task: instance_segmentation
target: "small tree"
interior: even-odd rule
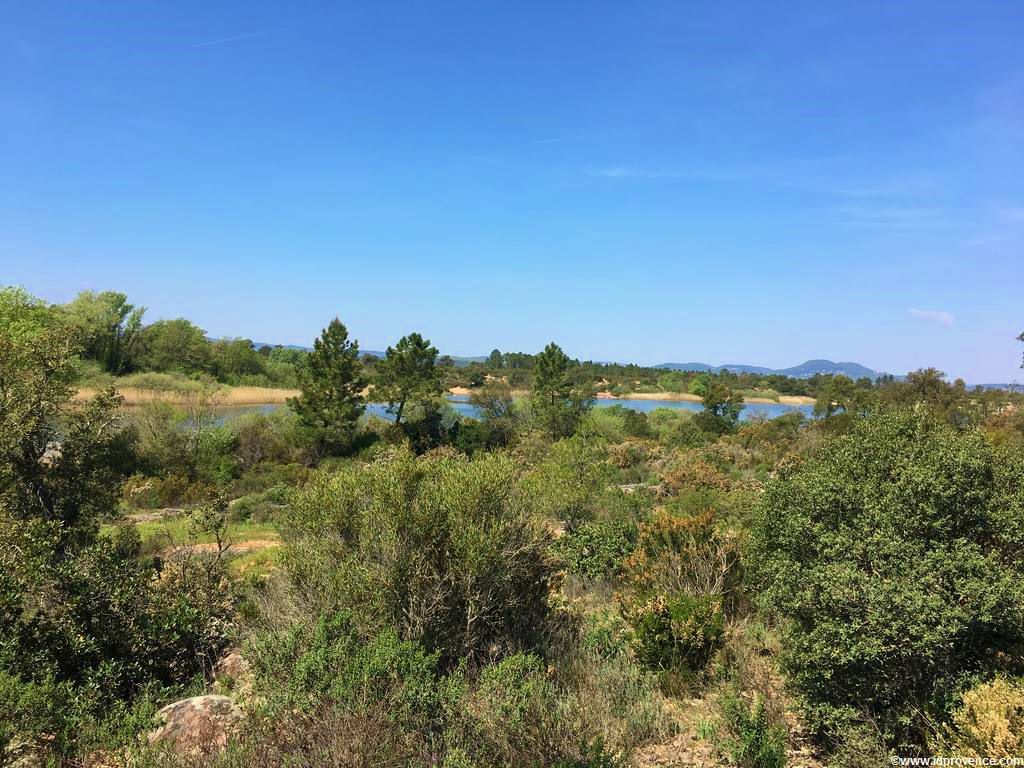
[[[366,408],[362,392],[366,385],[357,341],[349,339],[346,327],[335,317],[314,343],[314,349],[298,372],[301,394],[288,402],[304,424],[314,431],[322,450],[329,452],[343,451],[351,445],[358,421]]]
[[[162,372],[179,371],[185,374],[210,370],[212,363],[211,345],[203,330],[186,319],[178,318],[170,320],[160,320],[144,328],[142,332],[141,342],[140,363],[143,368]]]
[[[695,415],[694,420],[702,430],[710,434],[721,435],[735,431],[743,407],[744,401],[742,394],[734,391],[726,384],[718,380],[709,382],[702,400],[703,410]]]
[[[439,372],[436,366],[438,351],[418,333],[413,332],[399,340],[395,347],[387,347],[385,358],[376,365],[376,381],[373,394],[388,404],[388,411],[394,415],[396,424],[401,425],[407,404],[428,401],[440,395],[442,389]]]
[[[813,412],[815,417],[829,417],[840,410],[846,413],[852,413],[857,411],[857,388],[851,379],[843,375],[828,377],[819,390]]]
[[[65,310],[72,325],[79,330],[84,355],[100,363],[108,372],[116,375],[125,373],[131,368],[142,328],[142,318],[146,310],[129,303],[125,294],[113,291],[96,292],[87,290],[82,292],[70,303],[65,306]]]
[[[535,359],[533,389],[530,396],[530,407],[532,415],[537,425],[555,439],[572,435],[583,417],[593,405],[593,390],[574,385],[570,377],[571,361],[559,346],[552,342]]]

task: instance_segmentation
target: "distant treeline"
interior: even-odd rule
[[[81,333],[86,383],[108,384],[111,376],[147,373],[165,374],[176,378],[135,376],[132,383],[145,387],[172,387],[176,379],[210,379],[230,385],[298,388],[309,351],[281,346],[257,345],[247,338],[211,339],[204,330],[186,318],[164,319],[145,324],[145,308],[132,304],[124,293],[83,291],[73,301],[58,308]],[[745,397],[777,400],[783,396],[805,396],[819,400],[819,416],[839,412],[867,412],[877,402],[896,406],[925,400],[943,402],[948,411],[971,412],[965,417],[976,421],[1007,402],[1007,392],[968,387],[961,379],[947,383],[944,374],[934,368],[913,372],[903,381],[890,377],[851,379],[845,376],[816,374],[807,378],[793,378],[778,374],[678,371],[636,365],[569,360],[569,377],[574,385],[622,397],[640,393],[670,393],[705,397],[712,382]],[[516,390],[532,390],[538,354],[493,350],[486,359],[459,366],[451,355],[436,359],[444,388],[460,387],[477,388],[497,378]],[[362,358],[367,385],[375,383],[378,357],[365,353]]]

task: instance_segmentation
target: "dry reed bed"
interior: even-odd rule
[[[287,399],[299,395],[299,390],[288,389],[240,386],[220,388],[213,393],[212,398],[217,405],[230,406],[275,404],[284,403]],[[124,399],[125,405],[132,406],[157,401],[185,405],[193,402],[198,392],[189,390],[162,390],[131,388],[118,388],[118,392]],[[82,388],[76,394],[75,399],[80,401],[89,399],[97,394],[97,390],[90,388]]]

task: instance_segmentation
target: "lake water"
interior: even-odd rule
[[[642,412],[649,412],[660,408],[697,412],[704,409],[700,402],[635,399],[597,399],[594,407],[611,407],[616,405]],[[799,411],[810,419],[813,412],[813,405],[802,405],[798,406],[773,403],[768,404],[754,403],[745,405],[741,413],[740,419],[745,421],[754,418],[775,418],[785,414]],[[243,414],[252,412],[269,413],[286,406],[279,404],[265,404],[263,405],[227,406],[217,409],[218,420],[222,422],[231,420]],[[474,418],[479,414],[477,408],[468,402],[469,397],[465,395],[452,395],[447,398],[453,409],[461,415]],[[372,403],[367,405],[366,412],[389,420],[392,418],[383,404]]]

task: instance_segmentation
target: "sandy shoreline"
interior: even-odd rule
[[[212,391],[211,398],[216,405],[230,406],[245,405],[282,404],[299,394],[299,390],[276,388],[248,387],[227,387]],[[125,387],[117,390],[124,400],[124,404],[130,406],[159,401],[179,405],[187,405],[194,400],[197,392],[185,390],[161,390],[130,388]],[[82,388],[77,391],[74,400],[79,401],[88,400],[96,395],[98,390],[91,388]]]
[[[289,399],[299,395],[299,390],[278,388],[246,387],[225,387],[214,392],[213,398],[217,405],[249,405],[282,404]],[[195,396],[195,392],[184,390],[157,390],[133,388],[120,388],[119,393],[124,399],[126,405],[139,405],[149,402],[158,401],[182,405],[190,403]],[[701,402],[701,397],[688,393],[659,392],[655,393],[631,393],[623,397],[618,397],[607,391],[596,392],[596,398],[604,400],[641,400],[675,402]],[[781,395],[777,401],[767,398],[746,398],[745,402],[751,404],[809,405],[815,404],[814,397]],[[75,394],[75,399],[80,401],[89,399],[97,394],[97,390],[92,388],[82,388]],[[473,393],[468,387],[451,387],[447,394],[462,396],[467,396]],[[521,397],[528,395],[526,390],[515,390],[512,396]]]

